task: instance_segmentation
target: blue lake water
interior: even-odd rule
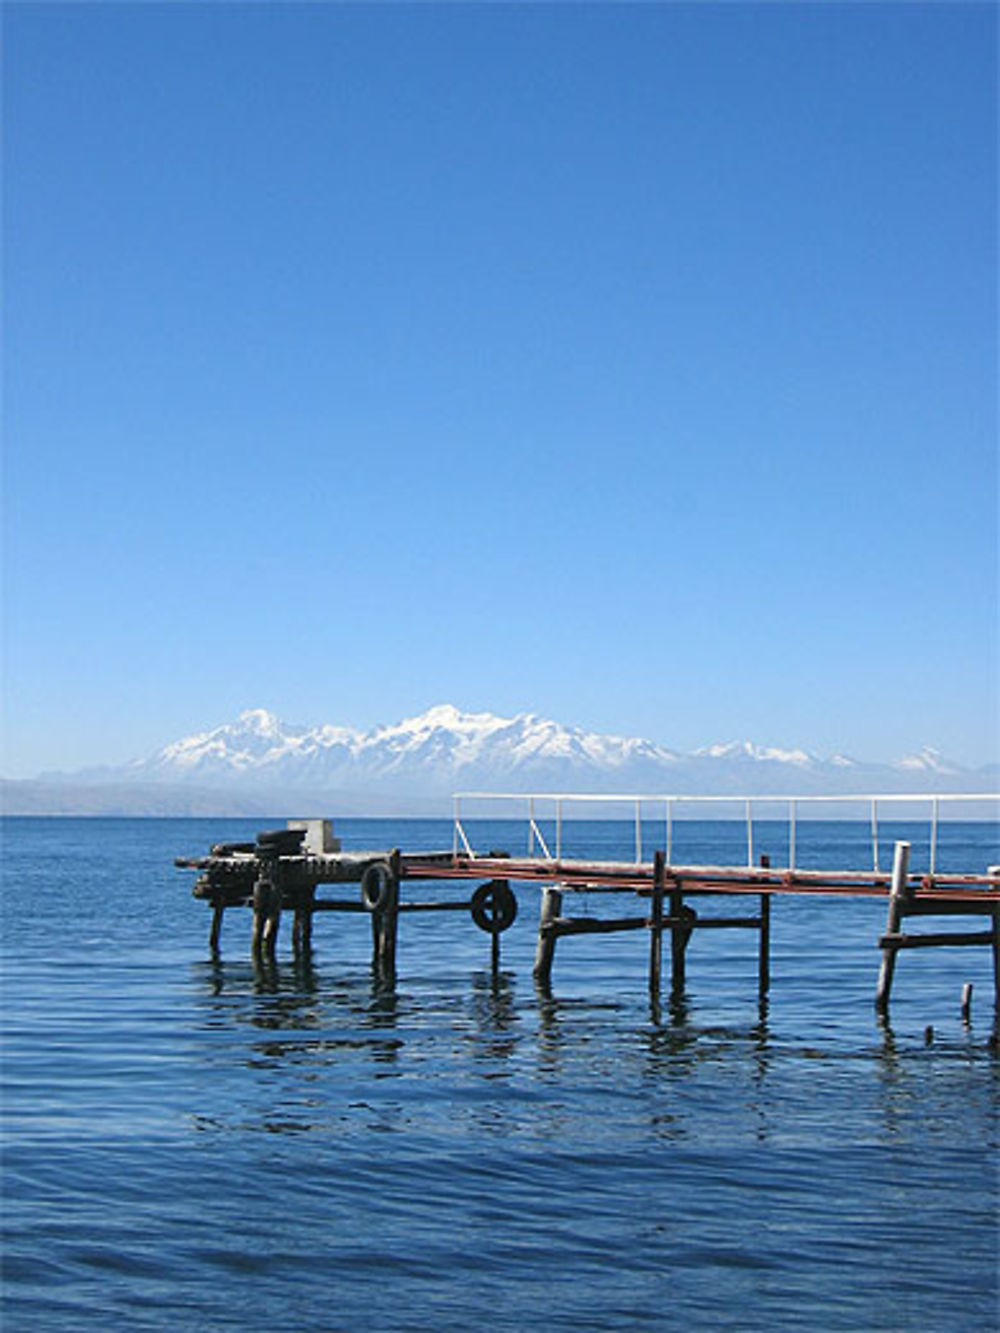
[[[885,903],[778,898],[773,905],[770,1002],[758,1012],[754,932],[705,932],[691,941],[683,1003],[650,1008],[646,933],[561,940],[549,996],[531,982],[539,890],[519,889],[520,916],[502,940],[502,974],[490,976],[488,938],[457,913],[402,918],[395,989],[373,982],[365,917],[320,915],[310,963],[293,962],[286,925],[275,966],[251,964],[248,912],[227,913],[220,960],[208,954],[209,911],[189,896],[193,876],[174,869],[173,858],[255,835],[259,820],[6,819],[3,823],[3,1330],[312,1330],[623,1329],[994,1330],[998,1325],[998,1113],[1000,1102],[989,949],[951,949],[900,955],[889,1028],[879,1027],[872,1007]],[[431,821],[343,821],[336,828],[346,847],[450,848],[451,826]],[[827,823],[799,831],[802,864],[867,864],[867,829]],[[980,869],[999,860],[995,825],[960,824],[941,830],[942,867]],[[679,860],[740,860],[739,826],[689,824]],[[628,855],[631,826],[595,823],[572,832],[581,854]],[[482,841],[521,852],[522,831],[494,824]],[[882,842],[910,834],[916,863],[927,852],[916,829],[885,827]],[[972,1023],[962,1023],[959,995],[965,981],[975,984]],[[757,849],[781,856],[781,831],[762,829]],[[425,896],[463,896],[467,885],[414,887]],[[613,911],[595,897],[572,910]]]

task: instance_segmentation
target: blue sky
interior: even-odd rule
[[[126,5],[5,5],[5,774],[125,759],[259,705],[291,721],[374,725],[446,700],[471,709],[531,710],[594,729],[647,736],[680,749],[738,736],[879,760],[931,743],[966,764],[997,755],[997,488],[996,9],[988,4]]]

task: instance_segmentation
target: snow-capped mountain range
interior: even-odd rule
[[[889,791],[968,791],[992,787],[997,775],[960,769],[929,747],[890,764],[862,764],[840,754],[824,759],[802,749],[783,749],[746,742],[713,745],[688,753],[677,752],[649,740],[592,733],[528,713],[510,717],[464,712],[450,704],[440,704],[415,717],[365,731],[342,725],[294,726],[283,723],[265,709],[247,709],[236,720],[171,743],[149,757],[124,766],[72,775],[75,782],[189,785],[205,789],[283,792],[346,792],[427,798],[464,790],[696,793],[796,794]]]

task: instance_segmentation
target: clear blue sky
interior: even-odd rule
[[[997,12],[991,4],[166,5],[5,4],[5,573],[7,776],[128,758],[259,705],[291,721],[374,725],[446,700],[474,710],[525,711],[686,748],[738,736],[879,760],[931,743],[964,763],[986,763],[997,749]]]

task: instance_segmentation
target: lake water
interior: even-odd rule
[[[249,912],[228,913],[219,961],[208,955],[209,913],[172,857],[202,854],[212,842],[253,837],[258,820],[4,820],[3,1103],[3,1330],[221,1330],[365,1333],[385,1330],[995,1330],[998,1325],[998,1113],[1000,1102],[989,949],[928,950],[899,956],[890,1028],[877,1025],[872,1005],[885,903],[776,899],[772,919],[772,985],[766,1013],[758,1012],[754,932],[705,932],[691,941],[684,1003],[652,1010],[646,988],[646,933],[561,940],[548,997],[531,982],[539,890],[523,887],[496,981],[489,972],[489,940],[462,915],[426,914],[401,919],[396,989],[373,983],[365,917],[320,915],[309,965],[291,961],[287,924],[272,968],[249,961]],[[336,828],[346,847],[450,848],[451,826],[430,821],[344,821]],[[832,824],[799,831],[802,864],[865,863],[866,829]],[[943,829],[940,864],[979,870],[998,860],[995,826],[964,824]],[[739,828],[686,825],[684,859],[739,860]],[[627,855],[633,831],[625,823],[576,829],[581,851]],[[521,853],[521,832],[495,825],[483,839]],[[404,891],[460,898],[469,888],[451,883]],[[961,987],[974,983],[972,1023],[960,1019]],[[599,914],[613,910],[604,898],[569,905]]]

